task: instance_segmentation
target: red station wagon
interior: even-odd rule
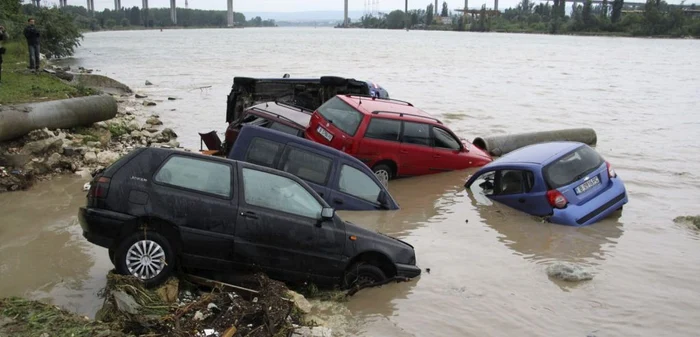
[[[384,182],[396,177],[415,176],[482,166],[493,160],[486,152],[466,142],[462,141],[438,119],[406,102],[388,99],[381,99],[352,95],[337,95],[322,105],[313,113],[309,125],[304,134],[306,138],[348,153],[364,162]]]

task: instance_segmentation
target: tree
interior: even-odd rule
[[[609,9],[609,5],[608,0],[603,0],[602,6],[601,10],[602,10],[601,16],[604,18],[607,18],[608,13]]]
[[[116,21],[114,19],[110,18],[106,20],[105,21],[105,27],[109,29],[111,29],[116,25]]]
[[[135,6],[129,10],[128,14],[129,20],[131,25],[140,25],[141,23],[141,15],[139,7]]]
[[[127,27],[131,24],[130,23],[129,19],[125,18],[122,18],[121,23],[121,24],[123,27]]]
[[[73,55],[75,48],[79,46],[83,36],[79,31],[77,26],[74,22],[73,16],[56,8],[41,8],[35,15],[36,21],[40,23],[38,26],[41,36],[42,52],[49,58],[56,58],[65,57]]]
[[[430,26],[433,22],[434,7],[432,3],[431,3],[427,6],[426,11],[426,25]]]
[[[482,7],[480,11],[478,20],[473,21],[470,28],[471,31],[485,32],[489,30],[488,24],[486,16],[486,9],[485,5],[482,5]]]
[[[592,12],[592,1],[590,0],[586,0],[583,7],[582,16],[582,20],[584,25],[586,29],[591,29],[594,24]]]
[[[620,18],[622,9],[624,4],[624,0],[614,0],[613,3],[612,8],[611,21],[614,23],[618,22]]]
[[[403,11],[399,10],[394,10],[387,15],[386,20],[386,24],[388,29],[400,29],[404,28],[404,23],[405,15]]]
[[[448,17],[449,13],[448,5],[446,1],[444,1],[442,5],[441,17]]]

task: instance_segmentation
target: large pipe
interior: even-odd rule
[[[233,5],[233,0],[227,0],[227,26],[229,27],[233,27],[235,24],[234,20]]]
[[[171,21],[173,25],[177,25],[177,19],[176,4],[176,0],[170,0],[171,20]]]
[[[55,129],[82,126],[88,126],[100,121],[111,119],[117,114],[117,104],[114,97],[107,95],[74,98],[61,100],[15,105],[8,105],[0,107],[0,142],[20,137],[34,130],[44,128]]]
[[[344,21],[343,25],[346,29],[348,26],[348,1],[350,0],[344,0]]]
[[[473,140],[473,144],[494,156],[501,156],[515,150],[529,145],[546,142],[557,141],[576,141],[591,145],[597,144],[597,136],[594,130],[589,128],[576,128],[574,129],[566,129],[505,135],[492,136],[486,137],[477,137]]]

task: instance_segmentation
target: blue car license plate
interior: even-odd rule
[[[600,177],[596,176],[586,181],[580,185],[575,188],[575,192],[577,195],[581,194],[585,192],[591,188],[599,184],[600,182],[599,178]]]

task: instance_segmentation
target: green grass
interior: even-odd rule
[[[91,94],[91,90],[80,90],[47,73],[42,72],[38,74],[29,73],[27,68],[28,64],[28,53],[26,44],[18,42],[13,42],[5,44],[7,51],[3,56],[2,83],[0,86],[0,104],[12,104],[44,101],[84,96]]]

